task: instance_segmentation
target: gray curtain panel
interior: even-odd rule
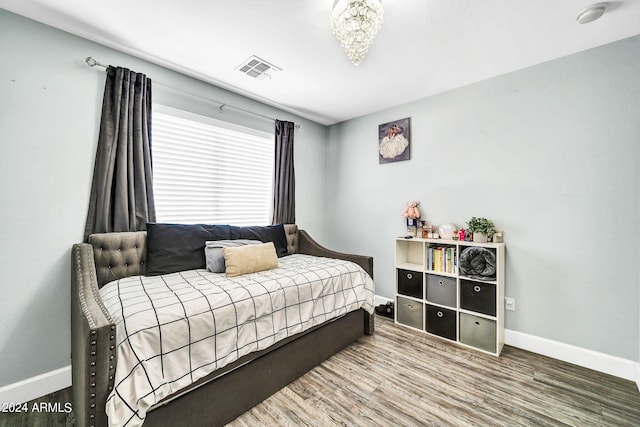
[[[294,161],[294,123],[285,121],[275,120],[275,160],[273,190],[273,209],[272,224],[291,223],[295,223],[295,184]]]
[[[151,138],[151,80],[141,73],[136,73],[124,68],[108,66],[105,86],[100,129],[87,219],[85,229],[85,242],[91,233],[122,231],[133,231],[146,230],[146,222],[155,222],[155,210],[152,181]]]

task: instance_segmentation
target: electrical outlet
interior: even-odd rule
[[[511,311],[515,311],[516,307],[516,303],[515,298],[511,297],[505,297],[505,309]]]

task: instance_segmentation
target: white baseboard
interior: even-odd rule
[[[62,368],[14,383],[6,386],[0,387],[0,403],[12,403],[16,404],[23,403],[71,386],[71,366],[67,366]]]
[[[374,295],[374,306],[379,306],[377,305],[385,304],[388,302],[392,302],[395,300],[387,298],[379,296],[380,295]]]
[[[516,331],[505,329],[505,344],[574,364],[629,380],[634,381],[640,385],[638,373],[640,373],[640,364],[634,361],[594,351],[571,345],[535,336]]]
[[[505,329],[505,344],[574,364],[635,382],[640,391],[640,363],[630,360],[597,352],[579,347],[531,335],[516,331]],[[374,297],[374,306],[394,300],[376,295]]]

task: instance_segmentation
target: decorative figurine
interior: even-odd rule
[[[407,206],[403,212],[403,215],[406,219],[407,231],[407,235],[414,237],[416,237],[417,233],[417,220],[420,216],[420,212],[417,207],[420,202],[418,201],[412,201],[407,203]]]
[[[407,206],[403,213],[403,216],[408,219],[418,219],[420,216],[420,212],[417,206],[421,203],[418,201],[412,201],[407,203]]]

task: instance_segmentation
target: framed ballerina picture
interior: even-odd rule
[[[410,117],[398,120],[379,125],[379,141],[378,145],[379,151],[379,163],[381,164],[406,160],[410,160]]]

